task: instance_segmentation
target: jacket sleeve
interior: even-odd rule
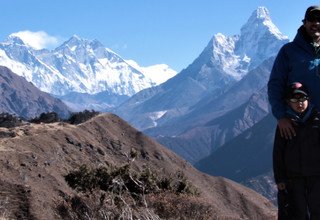
[[[286,143],[287,141],[286,139],[281,137],[280,132],[278,127],[277,126],[275,137],[273,151],[273,165],[274,177],[276,184],[283,182],[286,182],[286,173],[284,156]]]
[[[270,76],[268,83],[268,97],[272,112],[275,118],[279,120],[280,119],[284,117],[285,117],[286,105],[284,99],[285,101],[285,89],[288,83],[288,77],[289,67],[287,55],[285,50],[285,46],[280,49],[280,50],[275,60]]]

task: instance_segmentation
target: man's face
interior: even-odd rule
[[[320,12],[317,12],[310,15],[306,18],[304,22],[304,26],[306,30],[307,34],[315,40],[319,40],[320,38]]]

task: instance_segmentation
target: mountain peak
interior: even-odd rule
[[[96,39],[94,40],[90,40],[84,39],[76,35],[73,35],[73,36],[63,43],[60,47],[68,47],[72,50],[75,50],[78,46],[83,45],[85,45],[93,49],[102,48],[106,49],[105,48],[104,45]]]
[[[15,35],[11,34],[11,36],[10,34],[5,42],[11,44],[22,45],[27,46],[23,40],[19,37]]]
[[[81,39],[78,35],[74,34],[73,34],[71,38],[72,39],[76,39],[81,40]]]
[[[75,55],[79,52],[76,51],[82,51],[82,52],[79,53],[85,52],[83,51],[81,50],[86,50],[91,47],[90,45],[91,41],[86,39],[80,38],[79,36],[75,35],[74,35],[67,40],[60,46],[55,49],[56,52],[61,51],[66,54],[66,53],[70,55],[72,54]],[[90,46],[87,48],[88,44]]]
[[[73,45],[77,45],[84,41],[84,40],[76,35],[73,35],[70,39],[65,42],[64,45],[69,45],[69,46]]]
[[[245,25],[242,26],[241,31],[241,35],[248,35],[248,34],[256,36],[258,34],[256,33],[261,33],[260,36],[265,34],[269,34],[274,35],[277,39],[282,40],[288,39],[288,37],[282,34],[279,29],[275,26],[271,19],[270,14],[267,8],[262,6],[256,9],[252,14]]]
[[[236,43],[235,53],[241,57],[246,57],[250,58],[249,70],[255,67],[263,61],[271,56],[275,56],[281,46],[289,41],[287,36],[283,35],[272,21],[268,9],[264,7],[258,7],[252,14],[246,23],[241,27],[239,39]]]
[[[266,7],[261,6],[254,10],[253,12],[249,18],[247,22],[244,26],[252,26],[254,24],[259,25],[257,24],[262,24],[266,25],[272,23],[269,11]]]
[[[281,46],[288,41],[288,38],[280,32],[278,28],[274,25],[271,19],[270,14],[267,8],[262,6],[254,10],[246,23],[242,27],[239,35],[230,36],[226,36],[220,33],[216,33],[203,52],[205,52],[203,56],[208,57],[213,57],[210,59],[219,65],[228,74],[236,78],[237,80],[242,78],[249,70],[254,68],[266,59],[272,56],[274,56]]]
[[[261,19],[265,19],[270,20],[270,15],[268,9],[265,7],[261,6],[257,8],[253,13],[251,17],[255,16],[256,18]]]

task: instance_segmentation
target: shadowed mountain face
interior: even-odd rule
[[[272,152],[274,136],[276,126],[276,122],[271,114],[268,114],[265,118],[255,125],[217,150],[211,155],[198,162],[196,165],[200,170],[213,175],[221,175],[239,182],[256,176],[260,174],[269,172],[272,167]]]
[[[132,213],[124,219],[136,218],[143,219],[157,219],[161,218],[170,219],[275,219],[276,209],[267,199],[247,188],[225,178],[209,176],[198,171],[183,159],[133,128],[117,116],[110,114],[103,114],[93,118],[88,121],[77,126],[63,123],[43,124],[28,124],[12,129],[0,128],[1,134],[10,133],[11,138],[0,138],[0,173],[0,201],[7,201],[0,208],[1,215],[10,219],[83,219],[83,215],[95,219],[99,214],[100,218],[104,214],[106,218],[113,211],[107,206],[110,200],[114,201],[113,208],[122,210],[122,213]],[[125,194],[125,188],[114,189],[112,193],[123,191],[115,198],[108,192],[95,189],[91,192],[81,193],[68,186],[64,176],[84,165],[91,168],[123,166],[130,163],[130,169],[138,172],[148,167],[150,171],[155,173],[157,177],[169,177],[174,173],[184,174],[187,183],[196,188],[198,193],[193,195],[171,193],[163,191],[149,192],[139,196]],[[121,179],[114,179],[113,183],[121,183]],[[136,202],[136,198],[142,198],[142,203]],[[134,180],[134,175],[130,176],[130,180]],[[134,157],[131,152],[135,152]]]
[[[0,111],[18,115],[25,118],[31,118],[39,115],[44,112],[49,112],[53,111],[57,113],[62,117],[67,117],[70,113],[69,109],[63,102],[58,99],[54,98],[48,94],[41,91],[37,88],[31,83],[27,82],[23,77],[17,75],[7,68],[0,65],[0,88],[1,92],[0,101]]]
[[[270,199],[275,200],[275,196],[276,190],[273,178],[272,167],[272,153],[274,136],[276,125],[276,121],[271,114],[269,114],[256,124],[229,142],[222,146],[216,151],[209,156],[201,160],[197,163],[195,165],[198,169],[212,175],[223,176],[244,184],[254,189],[263,195],[268,197]]]
[[[266,86],[252,95],[247,102],[219,117],[211,119],[211,117],[206,118],[206,120],[203,119],[202,124],[187,129],[182,133],[176,136],[170,137],[157,136],[157,140],[162,144],[166,146],[193,164],[206,157],[240,134],[254,125],[267,115],[269,111],[267,96],[267,89]],[[182,127],[182,125],[177,122],[180,126],[175,127]],[[232,102],[231,97],[228,101]],[[149,130],[145,131],[149,134]]]

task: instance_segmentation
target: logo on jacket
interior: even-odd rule
[[[319,66],[320,64],[320,59],[315,59],[311,61],[310,60],[309,70],[311,70]]]
[[[309,70],[314,70],[312,69],[317,68],[316,70],[316,74],[319,78],[320,77],[320,73],[318,65],[319,67],[320,63],[320,59],[315,59],[311,61],[310,60]]]

